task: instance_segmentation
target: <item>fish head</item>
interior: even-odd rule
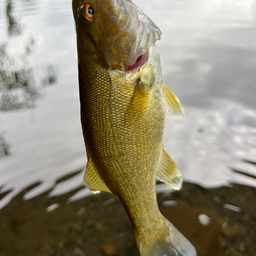
[[[78,43],[89,50],[93,49],[96,54],[102,59],[102,63],[109,68],[125,71],[133,70],[137,71],[147,61],[150,47],[154,46],[156,41],[160,39],[161,32],[152,20],[131,0],[73,0],[73,9],[74,17],[76,22],[77,36]]]

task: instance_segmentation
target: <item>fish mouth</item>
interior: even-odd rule
[[[101,39],[95,39],[98,43],[97,47],[102,54],[105,65],[113,70],[117,70],[132,73],[139,71],[142,66],[146,64],[151,55],[150,50],[161,37],[161,31],[151,19],[131,0],[104,0],[115,7],[116,13],[106,8],[99,14],[99,18],[102,17],[99,22],[99,26],[102,32],[100,38]]]
[[[139,72],[141,67],[145,65],[148,61],[149,57],[149,48],[145,53],[139,56],[134,64],[129,66],[127,70],[125,71],[134,72]]]

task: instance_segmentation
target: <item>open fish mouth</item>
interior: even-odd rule
[[[132,84],[137,83],[139,78],[140,85],[141,84],[147,84],[150,88],[150,86],[153,80],[154,81],[160,84],[162,84],[162,77],[158,75],[161,74],[161,68],[160,64],[159,53],[156,44],[152,45],[154,46],[149,47],[147,51],[143,54],[139,55],[136,60],[134,64],[130,65],[126,70],[118,69],[113,69],[109,66],[108,73],[109,75],[111,80],[114,84],[117,80],[118,82]]]
[[[103,0],[104,4],[104,8],[98,13],[98,17],[100,17],[99,26],[101,29],[101,34],[98,41],[98,49],[101,51],[107,66],[114,70],[126,71],[130,71],[134,72],[139,70],[148,60],[150,53],[150,48],[154,46],[157,40],[159,40],[161,36],[161,31],[151,19],[131,0]],[[107,9],[108,4],[114,7],[111,9]]]
[[[139,72],[140,68],[146,64],[149,58],[149,51],[148,49],[145,53],[139,56],[134,64],[128,67],[127,71],[134,72]]]

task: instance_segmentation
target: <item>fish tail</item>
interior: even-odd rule
[[[164,219],[164,227],[159,229],[149,230],[145,230],[139,233],[135,231],[135,235],[138,248],[140,252],[141,256],[196,256],[197,254],[195,249],[193,245],[174,227],[175,226],[162,216]]]

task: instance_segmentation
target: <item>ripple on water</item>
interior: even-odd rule
[[[157,24],[163,32],[163,37],[158,46],[162,57],[162,66],[165,82],[179,97],[186,111],[186,118],[180,119],[167,115],[165,133],[163,142],[169,154],[178,165],[185,181],[190,181],[206,187],[214,187],[237,183],[256,187],[256,165],[254,164],[256,156],[256,107],[254,97],[255,93],[255,34],[256,22],[255,1],[194,1],[171,1],[159,2],[155,9],[155,1],[137,1],[141,7]],[[9,146],[10,155],[0,158],[0,208],[4,207],[11,199],[25,188],[36,182],[40,183],[25,194],[24,199],[29,199],[51,189],[50,197],[57,196],[82,186],[82,172],[56,184],[58,179],[76,170],[84,168],[86,161],[85,152],[80,123],[75,33],[70,1],[66,0],[46,1],[47,0],[27,1],[10,0],[11,8],[8,16],[5,11],[7,1],[0,1],[0,45],[8,42],[12,55],[22,57],[20,50],[25,38],[31,33],[39,41],[34,55],[27,58],[33,69],[36,84],[41,85],[41,80],[45,79],[44,72],[49,65],[58,66],[59,78],[54,86],[41,89],[42,95],[33,108],[0,113],[0,134]],[[92,194],[85,188],[79,191],[67,201],[74,201]],[[171,193],[167,186],[160,183],[157,187],[157,193]],[[10,20],[14,21],[15,27],[9,28]]]

